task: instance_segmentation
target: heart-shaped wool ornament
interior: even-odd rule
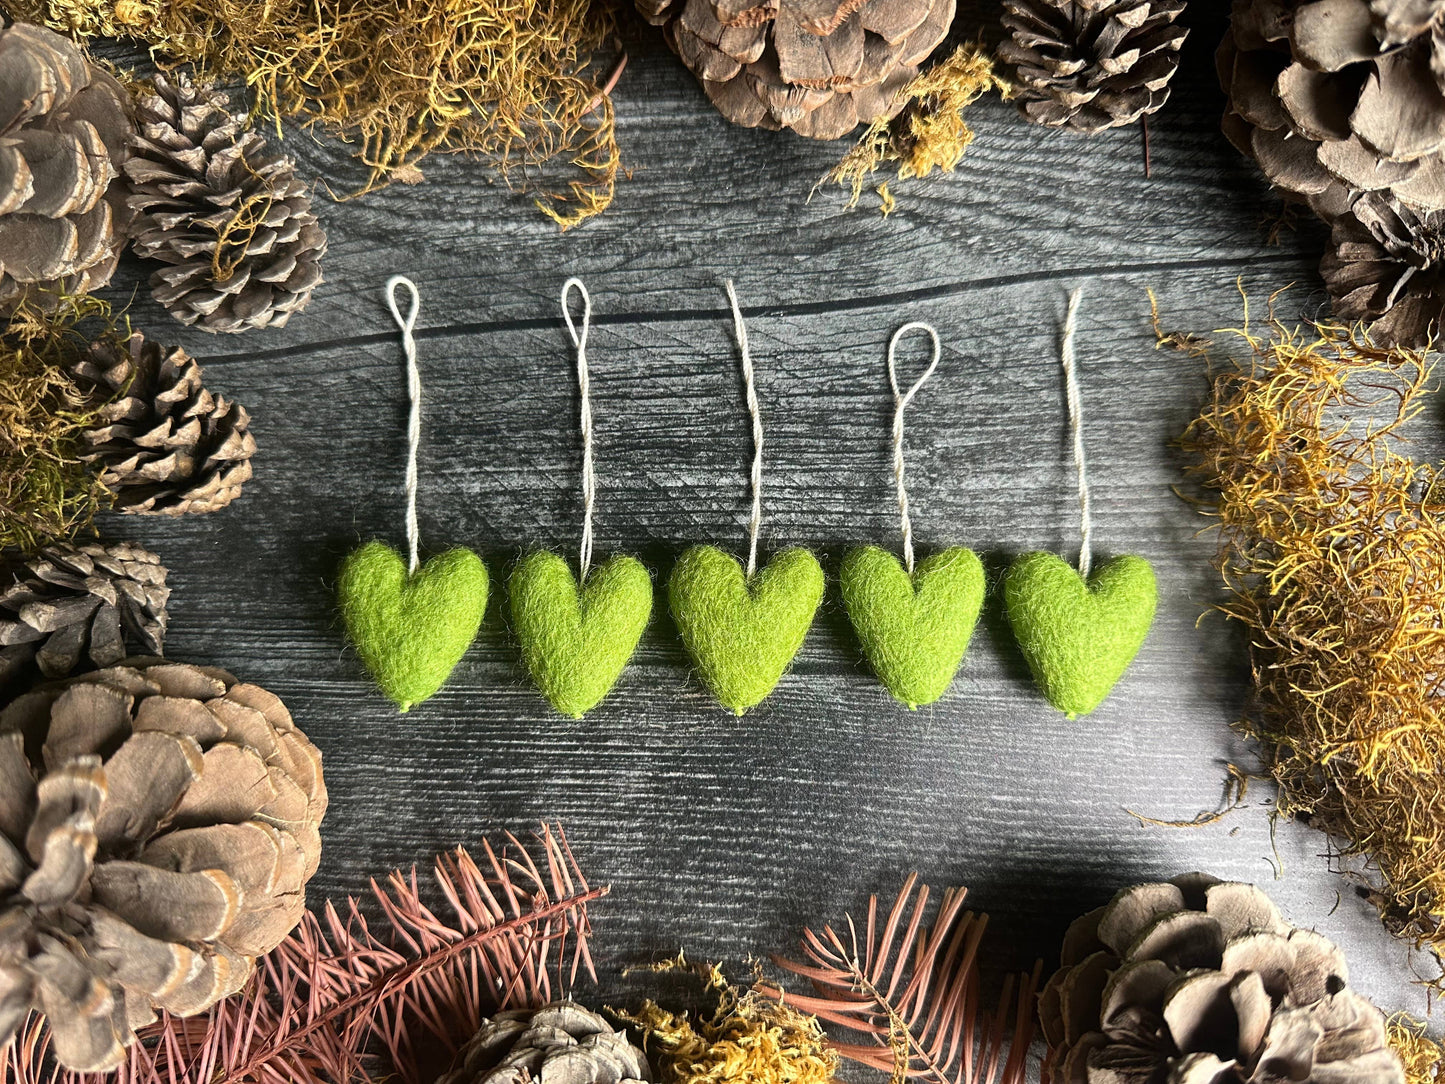
[[[950,685],[958,669],[978,619],[985,592],[985,577],[981,560],[968,548],[954,547],[924,559],[910,576],[899,557],[876,546],[855,548],[846,555],[840,570],[841,593],[850,619],[870,664],[892,695],[911,709],[938,700]]]
[[[352,644],[384,693],[404,712],[433,695],[445,682],[477,634],[485,612],[489,579],[484,563],[469,549],[457,548],[431,558],[409,574],[403,557],[385,543],[373,540],[348,556],[341,567],[337,587],[339,603]]]
[[[534,682],[558,712],[580,718],[609,693],[632,655],[651,614],[653,594],[651,578],[646,568],[635,557],[617,556],[590,571],[580,590],[567,561],[552,552],[540,551],[526,556],[512,573],[508,588],[513,627]]]
[[[1004,582],[1005,605],[1014,634],[1037,683],[1050,703],[1071,718],[1090,713],[1104,700],[1138,653],[1152,625],[1158,598],[1156,578],[1149,561],[1137,556],[1120,556],[1095,569],[1086,581],[1069,563],[1051,552],[1023,554],[1012,563]]]
[[[687,550],[676,563],[668,584],[670,608],[682,639],[706,685],[721,704],[740,716],[771,693],[801,647],[824,593],[824,576],[818,561],[808,549],[794,548],[780,553],[748,579],[739,559],[711,545],[696,545]]]

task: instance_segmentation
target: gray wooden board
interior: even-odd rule
[[[1127,883],[1199,868],[1265,884],[1288,916],[1343,943],[1359,987],[1390,1009],[1426,1009],[1406,952],[1331,864],[1323,835],[1269,818],[1269,788],[1256,784],[1247,808],[1199,830],[1144,827],[1124,810],[1184,819],[1219,802],[1226,761],[1253,762],[1230,728],[1247,692],[1242,636],[1207,611],[1220,598],[1207,522],[1171,492],[1182,463],[1172,443],[1199,405],[1206,386],[1198,363],[1153,345],[1145,288],[1154,287],[1169,326],[1204,331],[1241,321],[1240,287],[1256,302],[1293,281],[1285,312],[1319,312],[1319,231],[1309,224],[1269,245],[1265,188],[1216,132],[1219,101],[1209,69],[1219,16],[1201,10],[1174,101],[1152,126],[1153,179],[1143,178],[1137,129],[1086,139],[1025,126],[998,100],[972,110],[979,138],[955,174],[896,186],[901,206],[889,219],[809,189],[841,147],[727,126],[656,42],[632,58],[616,101],[630,177],[605,215],[564,236],[468,160],[432,158],[425,183],[320,207],[330,234],[326,284],[288,328],[219,339],[179,327],[154,308],[129,260],[110,294],[131,297],[136,324],[199,355],[211,384],[249,407],[260,450],[242,500],[221,514],[178,521],[107,517],[105,533],[154,546],[173,569],[171,655],[223,665],[280,693],[324,752],[332,800],[315,898],[362,892],[367,875],[550,818],[564,822],[588,873],[614,890],[596,909],[596,953],[608,968],[685,947],[694,956],[733,959],[792,947],[803,923],[834,920],[917,869],[931,884],[965,884],[993,918],[992,967],[1051,960],[1065,923]],[[497,602],[508,565],[529,545],[575,554],[580,524],[576,386],[556,296],[567,275],[583,275],[595,300],[591,353],[599,480],[597,553],[637,552],[662,584],[673,558],[693,541],[744,547],[750,445],[722,282],[732,276],[747,310],[767,431],[763,547],[817,546],[831,575],[850,544],[898,545],[883,348],[902,321],[931,320],[944,337],[943,364],[908,416],[910,487],[920,548],[966,543],[985,555],[994,581],[1012,553],[1039,547],[1074,553],[1078,525],[1058,360],[1058,329],[1068,288],[1085,288],[1078,340],[1099,551],[1147,555],[1162,584],[1159,619],[1136,663],[1102,709],[1071,723],[1035,693],[993,599],[954,687],[939,704],[911,714],[890,701],[863,664],[832,584],[812,634],[774,696],[739,721],[715,706],[693,678],[668,616],[660,609],[614,695],[582,722],[557,717],[528,685]],[[401,545],[405,402],[401,351],[381,290],[391,272],[411,274],[421,287],[420,354],[426,391],[419,513],[425,547],[473,546],[489,560],[495,599],[479,639],[438,696],[402,717],[371,689],[336,620],[331,586],[340,556],[369,537]],[[285,144],[308,176],[356,177],[345,147],[292,131]]]

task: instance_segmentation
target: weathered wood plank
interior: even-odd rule
[[[325,752],[333,799],[318,895],[360,890],[366,873],[547,816],[564,819],[586,868],[615,891],[597,910],[598,952],[613,964],[662,950],[732,958],[788,947],[802,922],[832,918],[916,868],[935,883],[966,882],[995,917],[995,961],[1019,965],[1050,954],[1065,922],[1131,880],[1196,868],[1267,883],[1287,914],[1344,942],[1360,986],[1392,1008],[1424,1009],[1403,952],[1325,860],[1323,836],[1289,824],[1272,833],[1264,795],[1219,825],[1185,832],[1141,827],[1124,809],[1185,818],[1218,802],[1225,761],[1249,761],[1230,729],[1246,691],[1240,635],[1204,613],[1218,595],[1205,522],[1170,492],[1181,466],[1172,445],[1206,388],[1196,363],[1154,348],[1145,289],[1153,286],[1172,325],[1204,331],[1241,319],[1236,279],[1255,300],[1293,280],[1289,311],[1317,309],[1319,232],[1308,228],[1267,245],[1261,184],[1218,136],[1205,30],[1218,18],[1203,12],[1179,95],[1153,128],[1154,179],[1143,179],[1137,131],[1086,140],[1024,127],[1001,102],[977,107],[978,140],[956,175],[903,186],[901,209],[887,220],[808,190],[840,148],[726,127],[668,56],[647,50],[630,64],[617,107],[632,177],[604,217],[563,237],[462,159],[433,160],[428,183],[323,208],[331,235],[330,281],[286,330],[219,340],[176,327],[138,299],[135,321],[209,359],[208,379],[251,409],[261,450],[244,499],[222,515],[174,522],[109,519],[108,531],[154,545],[174,569],[172,653],[225,665],[280,692]],[[732,276],[748,309],[767,431],[764,547],[819,546],[831,577],[848,544],[898,542],[889,463],[885,341],[903,320],[930,319],[944,336],[944,362],[909,414],[910,486],[920,547],[967,543],[985,554],[995,578],[1012,553],[1039,547],[1074,551],[1077,527],[1057,358],[1057,329],[1067,287],[1086,287],[1079,344],[1100,551],[1144,553],[1158,568],[1164,598],[1155,632],[1117,693],[1091,718],[1070,724],[1038,698],[993,600],[954,690],[937,706],[911,714],[893,705],[863,667],[832,584],[816,628],[775,697],[740,722],[713,706],[693,680],[666,614],[658,613],[616,695],[581,723],[553,716],[525,681],[498,605],[447,689],[404,718],[372,693],[340,634],[329,586],[341,555],[363,538],[401,539],[404,398],[400,351],[380,290],[392,271],[411,273],[423,289],[421,356],[426,395],[420,520],[427,546],[471,545],[487,556],[496,585],[524,545],[574,552],[580,520],[575,388],[556,298],[566,274],[585,276],[598,314],[591,347],[599,477],[598,552],[638,552],[661,579],[688,542],[744,544],[748,437],[721,281]],[[344,173],[346,149],[293,134],[287,145],[312,175]],[[139,272],[130,266],[113,292],[128,297]]]

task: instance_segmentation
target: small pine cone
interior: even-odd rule
[[[320,862],[320,822],[328,804],[319,751],[296,726],[279,698],[220,670],[148,660],[135,661],[27,692],[0,712],[0,1046],[31,1008],[46,1015],[56,1058],[63,1068],[89,1072],[114,1068],[139,1028],[163,1010],[182,1017],[202,1011],[245,984],[256,958],[280,944],[305,912],[305,887]]]
[[[162,655],[167,621],[167,571],[157,555],[131,543],[64,544],[44,549],[15,572],[14,581],[0,593],[0,691],[12,686],[13,679],[32,669],[47,680],[71,675],[87,658],[94,667],[111,667],[130,654]]]
[[[1336,218],[1332,228],[1332,243],[1321,263],[1321,272],[1333,302],[1333,314],[1347,321],[1364,321],[1373,340],[1381,345],[1424,349],[1445,327],[1445,211],[1422,211],[1380,192],[1359,194],[1347,213]]]
[[[1166,883],[1137,885],[1118,894],[1110,904],[1075,921],[1065,937],[1060,968],[1039,994],[1040,1021],[1048,1047],[1043,1078],[1053,1084],[1262,1084],[1279,1081],[1348,1081],[1352,1084],[1405,1084],[1404,1070],[1387,1039],[1383,1014],[1349,987],[1346,965],[1337,947],[1320,934],[1285,923],[1268,897],[1255,887],[1193,873]]]
[[[904,103],[902,92],[947,33],[956,9],[953,0],[634,0],[645,19],[662,26],[669,44],[701,82],[709,99],[728,120],[745,127],[789,128],[801,135],[818,139],[838,139],[860,124],[896,115]]]
[[[223,508],[240,494],[243,484],[253,476],[250,460],[256,449],[245,408],[205,389],[199,364],[180,348],[165,349],[136,333],[124,344],[107,341],[95,343],[72,371],[77,383],[102,402],[97,426],[83,433],[83,459],[101,467],[101,482],[114,493],[116,506],[122,512],[173,515],[210,512]]]
[[[485,1021],[458,1054],[458,1066],[439,1080],[436,1084],[527,1084],[534,1081],[550,1084],[645,1084],[653,1079],[645,1053],[630,1042],[624,1032],[613,1029],[603,1017],[571,1001],[560,1001],[540,1008],[504,1011]]]
[[[128,111],[128,96],[114,78],[90,64],[73,42],[45,28],[20,23],[0,27],[0,313],[28,298],[45,304],[44,293],[85,293],[108,283],[118,260],[128,216],[121,184],[115,184],[132,129]]]
[[[1033,123],[1091,133],[1129,124],[1159,110],[1169,98],[1169,84],[1178,68],[1180,47],[1189,32],[1175,23],[1186,4],[1181,0],[1004,0],[1003,24],[1010,36],[1000,45],[999,58],[1014,69],[1014,95],[1024,116]]]
[[[328,244],[311,206],[311,199],[288,158],[269,149],[260,133],[247,129],[244,118],[230,114],[227,96],[194,85],[182,74],[174,84],[157,75],[155,92],[138,99],[136,135],[124,168],[129,187],[129,206],[136,215],[131,235],[136,253],[169,265],[151,275],[153,296],[180,321],[213,332],[237,332],[249,327],[284,326],[292,312],[302,309],[321,280],[320,262]]]

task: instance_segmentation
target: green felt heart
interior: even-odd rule
[[[341,566],[337,587],[340,606],[349,635],[361,658],[385,694],[404,712],[434,694],[444,683],[476,635],[485,612],[489,579],[484,563],[469,549],[457,548],[429,559],[409,576],[403,558],[386,544],[374,540],[349,555]]]
[[[1096,569],[1086,583],[1073,567],[1054,554],[1041,552],[1019,556],[1009,568],[1004,585],[1006,608],[1017,641],[1039,686],[1049,702],[1072,718],[1091,712],[1110,692],[1141,647],[1150,629],[1157,605],[1157,581],[1149,562],[1138,556],[1121,556]]]
[[[679,559],[669,579],[669,606],[684,642],[703,680],[720,703],[740,715],[770,694],[802,644],[824,592],[824,575],[812,553],[799,547],[780,553],[748,581],[739,560],[711,545],[692,546]]]
[[[967,548],[953,547],[919,562],[911,578],[898,556],[877,547],[867,545],[848,552],[840,569],[841,596],[865,654],[885,687],[911,709],[936,701],[951,684],[976,625],[985,592],[984,570],[978,557]]]
[[[508,581],[512,622],[534,682],[557,710],[579,719],[610,691],[633,653],[650,616],[652,604],[652,581],[645,567],[633,557],[619,556],[590,571],[580,591],[567,561],[555,554],[543,551],[530,554],[519,563]]]

